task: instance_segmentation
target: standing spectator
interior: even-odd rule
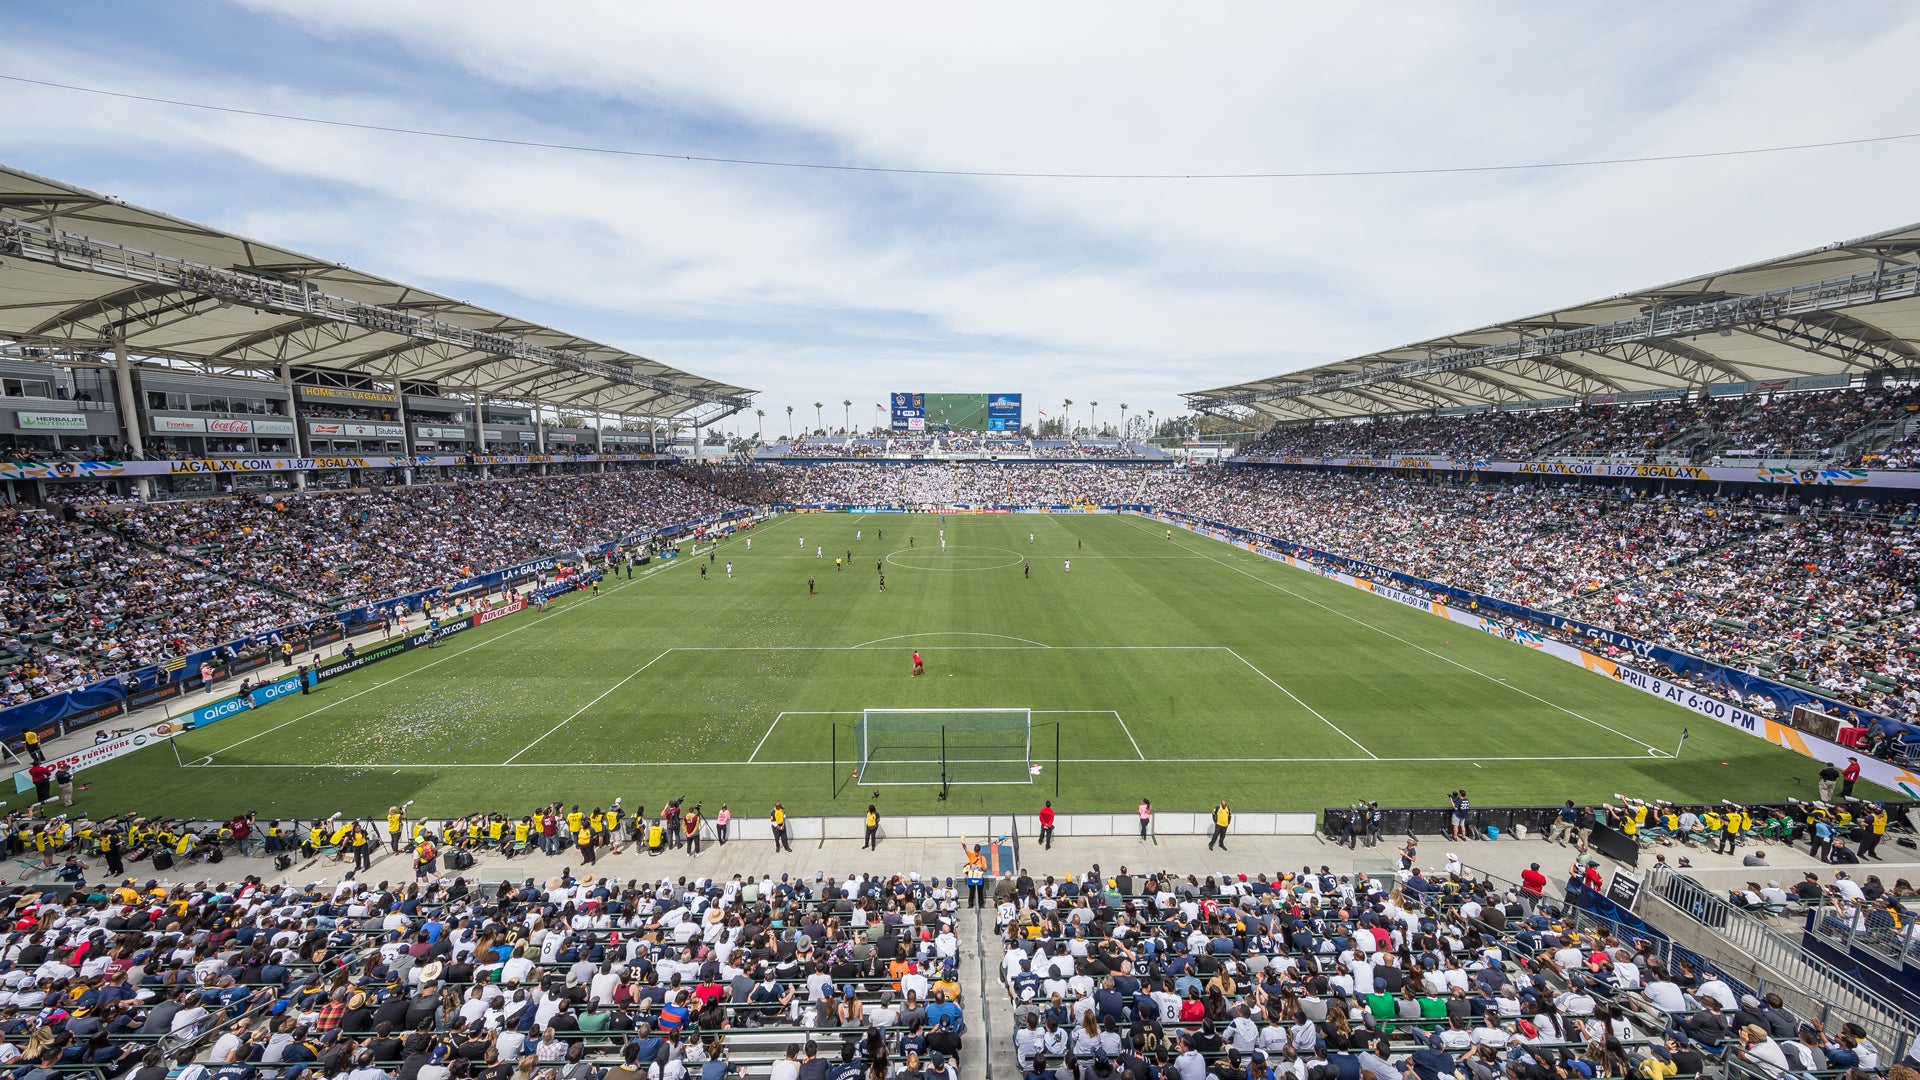
[[[29,771],[29,775],[35,787],[37,803],[46,803],[51,797],[51,785],[53,773],[43,762],[32,766]]]
[[[792,851],[788,833],[787,815],[781,803],[776,802],[770,814],[770,819],[776,852],[781,850]]]
[[[45,763],[45,757],[38,732],[29,727],[22,735],[25,750],[33,763]]]
[[[1470,801],[1466,791],[1462,789],[1450,794],[1451,812],[1451,838],[1457,840],[1469,840],[1468,823],[1470,812]]]
[[[66,763],[62,762],[55,766],[53,778],[59,789],[63,806],[73,806],[73,775]]]
[[[1842,771],[1841,776],[1843,781],[1840,793],[1843,798],[1848,798],[1853,796],[1855,786],[1861,775],[1862,770],[1857,758],[1849,755],[1847,764]]]
[[[1143,842],[1147,840],[1152,816],[1151,800],[1143,799],[1138,808],[1138,814],[1140,826],[1140,838]]]
[[[1051,848],[1055,825],[1055,813],[1048,799],[1039,812],[1040,840],[1043,847],[1047,849]]]
[[[865,837],[863,843],[863,849],[877,850],[878,834],[880,819],[875,804],[870,803],[865,813]]]
[[[728,827],[731,819],[730,810],[724,802],[715,816],[714,823],[716,839],[719,845],[724,846],[727,842]]]
[[[1216,845],[1222,850],[1226,850],[1226,839],[1228,827],[1231,821],[1231,812],[1226,801],[1222,800],[1212,813],[1212,831],[1209,844],[1209,850],[1213,850]]]
[[[1818,774],[1818,790],[1820,802],[1832,802],[1836,786],[1841,777],[1841,771],[1831,763],[1823,763],[1823,767]]]

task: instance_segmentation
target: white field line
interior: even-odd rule
[[[555,725],[505,761],[503,765],[511,764],[518,758],[566,724],[589,709],[675,650],[669,648],[638,668]]]
[[[1109,711],[1127,736],[1136,753],[1136,757],[1143,762],[1147,759],[1132,734],[1120,712],[1116,710]]]
[[[1228,647],[1229,653],[1300,706],[1357,747],[1370,758],[1378,758],[1375,754],[1329,719],[1283,686],[1234,650]]]
[[[777,714],[760,740],[750,754],[748,761],[753,762],[763,746],[783,717],[790,713],[783,711]],[[831,715],[824,713],[794,713],[798,715]]]
[[[543,615],[538,615],[520,625],[388,679],[284,721],[280,724],[234,742],[205,756],[214,757],[313,716],[463,655],[467,652],[487,647],[548,620],[578,609],[601,597],[588,596]],[[623,581],[603,591],[605,595],[641,581],[644,577],[667,567],[663,565],[645,572],[631,581]]]
[[[1188,757],[1144,759],[1145,764],[1236,763],[1344,763],[1357,765],[1437,762],[1513,763],[1645,760],[1648,755],[1628,755],[1465,757],[1243,757]],[[725,761],[530,762],[459,764],[458,769],[523,768],[554,769],[600,768],[693,767],[777,767],[833,764],[829,759],[760,762],[751,760]],[[309,769],[364,770],[447,769],[447,763],[398,763],[348,764],[338,763],[293,764],[285,763],[188,765],[183,767],[206,769]],[[1111,764],[1140,765],[1142,758],[1108,757],[1100,758],[1061,758],[1063,764]],[[937,759],[930,759],[916,763],[937,763]]]
[[[1576,711],[1508,683],[1476,668],[1427,648],[1362,619],[1316,600],[1285,585],[1252,573],[1239,566],[1201,551],[1200,556],[1247,577],[1313,605],[1478,676],[1488,681],[1609,732],[1653,752],[1658,756],[1673,757],[1671,753]],[[1188,531],[1188,535],[1207,542],[1218,542]],[[1128,514],[1129,519],[1139,525],[1139,520]],[[1189,546],[1188,550],[1200,550]]]
[[[578,609],[601,597],[587,596],[487,639],[467,646],[438,659],[294,717],[280,724],[228,745],[205,756],[211,758],[298,722],[440,664],[514,635],[545,621]],[[680,560],[665,560],[643,571],[633,579],[622,579],[603,592],[607,595],[679,565]],[[774,528],[792,519],[784,519],[764,528]],[[740,534],[736,533],[728,542],[738,539]]]

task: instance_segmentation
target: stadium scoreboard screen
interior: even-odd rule
[[[891,394],[891,427],[895,432],[946,431],[1017,431],[1022,425],[1022,396],[1018,394],[944,394],[896,392]]]

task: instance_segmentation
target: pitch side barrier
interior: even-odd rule
[[[0,711],[0,741],[10,742],[31,728],[47,738],[185,695],[203,686],[198,673],[203,662],[212,664],[223,678],[241,675],[269,665],[280,658],[270,651],[255,655],[240,655],[276,637],[294,644],[296,654],[322,647],[378,621],[380,609],[392,607],[417,608],[423,600],[500,590],[566,563],[583,562],[619,549],[673,537],[752,515],[752,510],[743,509],[670,525],[464,578],[454,582],[341,610],[335,614],[192,652],[182,659],[127,672],[77,690],[55,694]]]
[[[348,656],[340,654],[303,675],[293,674],[264,684],[243,695],[228,695],[128,733],[47,761],[49,768],[64,766],[74,773],[220,721],[299,694],[333,678],[526,609],[529,597],[516,597],[504,605],[443,623],[437,630],[429,629],[377,644]],[[596,578],[592,575],[582,575],[537,591],[536,596],[552,595],[573,589]],[[29,770],[15,771],[13,779],[16,792],[31,790],[33,785]]]
[[[1905,731],[1909,739],[1920,739],[1920,728],[1599,626],[1543,612],[1477,592],[1419,578],[1367,562],[1174,511],[1145,511],[1146,516],[1240,546],[1251,552],[1560,658],[1671,702],[1704,717],[1824,762],[1841,762],[1858,751],[1821,738],[1623,662],[1487,616],[1486,611],[1551,630],[1565,630],[1630,654],[1636,662],[1654,661],[1682,674],[1696,676],[1738,695],[1759,694],[1771,697],[1787,711],[1802,703],[1839,717],[1851,714],[1864,723],[1876,723],[1889,733]],[[1863,776],[1871,782],[1911,797],[1920,797],[1920,776],[1908,767],[1868,757],[1861,760]]]

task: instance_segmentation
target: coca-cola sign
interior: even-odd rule
[[[251,434],[253,429],[251,421],[235,419],[216,419],[207,420],[207,430],[211,433],[238,434]]]

